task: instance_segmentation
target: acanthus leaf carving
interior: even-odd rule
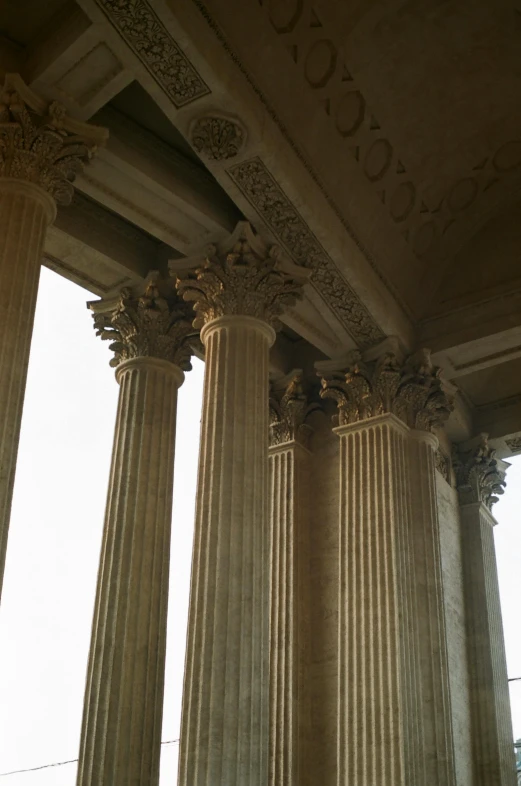
[[[278,383],[271,385],[269,403],[270,427],[270,446],[276,446],[290,442],[298,442],[307,448],[312,434],[312,429],[306,421],[311,413],[320,409],[320,405],[316,402],[311,401],[305,388],[302,370],[295,370]]]
[[[490,509],[498,500],[498,496],[503,494],[506,483],[505,478],[506,470],[509,465],[496,459],[496,451],[489,445],[488,434],[482,433],[472,440],[453,446],[453,465],[455,472],[457,489],[462,504],[477,503],[483,503]]]
[[[168,289],[169,281],[165,287],[156,271],[149,275],[142,293],[138,294],[128,287],[123,288],[117,296],[89,302],[88,306],[92,310],[96,335],[111,342],[108,348],[115,353],[109,364],[114,367],[127,360],[143,357],[153,357],[169,361],[186,371],[191,369],[190,359],[193,353],[191,342],[194,333],[191,317],[191,309],[171,290],[162,294],[161,290]]]
[[[441,369],[432,365],[429,350],[423,349],[404,358],[391,349],[387,349],[374,359],[369,359],[357,350],[349,353],[343,371],[320,372],[322,387],[320,394],[323,398],[331,398],[336,402],[338,409],[337,421],[340,426],[357,422],[388,413],[396,416],[412,429],[430,431],[443,425],[450,415],[454,405],[451,397],[444,389],[441,378]]]
[[[194,269],[177,276],[176,285],[179,293],[185,300],[193,302],[195,314],[194,327],[198,328],[222,316],[250,316],[266,322],[276,329],[280,328],[278,317],[288,308],[292,307],[302,296],[302,286],[307,277],[306,271],[301,270],[287,261],[277,246],[267,247],[247,222],[239,222],[233,235],[221,247],[211,246],[205,259],[197,261]],[[171,262],[172,270],[180,265],[176,262]],[[185,260],[181,260],[179,264],[186,266]]]
[[[220,115],[213,115],[199,118],[191,125],[190,136],[193,147],[202,155],[214,161],[226,160],[237,155],[245,143],[246,135],[243,129],[237,122]]]
[[[6,78],[0,98],[0,176],[22,180],[37,185],[49,193],[58,204],[66,205],[70,203],[74,192],[72,183],[81,172],[94,153],[97,145],[105,141],[107,132],[103,129],[73,120],[67,116],[65,107],[56,102],[46,103],[33,93],[18,75],[9,74]]]

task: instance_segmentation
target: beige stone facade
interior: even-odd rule
[[[504,489],[509,457],[521,452],[521,307],[519,195],[521,172],[519,12],[514,2],[413,3],[339,3],[332,0],[26,0],[0,8],[0,579],[3,568],[40,263],[91,290],[96,333],[109,341],[120,392],[86,690],[78,782],[82,786],[158,786],[176,399],[192,353],[204,358],[206,365],[180,761],[181,786],[515,786],[507,678],[494,549],[492,505]]]

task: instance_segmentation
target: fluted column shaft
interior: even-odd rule
[[[268,488],[268,353],[275,333],[267,323],[253,317],[223,316],[208,322],[200,333],[206,349],[206,357],[193,567],[181,738],[179,785],[184,786],[266,786],[268,779],[268,710],[269,690],[268,671],[269,641]]]
[[[425,784],[419,755],[423,745],[421,669],[418,641],[414,565],[414,528],[409,507],[408,429],[394,415],[383,415],[366,421],[339,427],[336,431],[340,438],[339,637],[338,786],[418,786]]]
[[[121,362],[116,372],[120,387],[118,407],[88,669],[77,786],[158,786],[164,678],[177,390],[185,377],[180,368],[172,362],[152,357],[140,357]]]
[[[422,754],[425,769],[427,786],[456,786],[455,756],[451,705],[444,591],[440,542],[440,521],[438,512],[435,471],[435,452],[439,441],[431,433],[419,430],[411,430],[409,443],[411,492],[410,497],[415,537],[414,557],[416,572],[416,592],[417,596],[421,659],[421,674],[423,698],[424,748]]]
[[[304,786],[308,781],[306,762],[310,715],[309,698],[306,692],[306,665],[310,634],[309,625],[309,570],[305,569],[309,561],[309,450],[295,440],[269,448],[271,515],[271,619],[270,642],[270,753],[269,786]]]
[[[441,565],[435,485],[434,448],[438,441],[430,433],[413,431],[390,413],[336,428],[340,438],[339,635],[338,740],[338,786],[404,786],[455,786],[455,779]]]
[[[463,568],[470,678],[473,750],[475,786],[516,786],[515,764],[512,743],[513,738],[505,651],[493,531],[496,521],[485,504],[478,502],[460,505],[462,528],[463,550]]]
[[[55,209],[54,200],[38,186],[11,178],[0,178],[0,414],[0,597],[1,594],[20,430],[41,260],[47,225],[54,219]]]

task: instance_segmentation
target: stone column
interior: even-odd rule
[[[2,585],[24,395],[41,260],[47,227],[55,218],[57,204],[67,204],[72,199],[72,180],[89,158],[96,142],[103,142],[105,131],[75,121],[65,115],[63,107],[43,101],[30,90],[17,75],[7,75],[0,98],[0,428],[0,597]]]
[[[455,448],[453,460],[459,497],[462,527],[463,578],[464,584],[470,678],[474,777],[475,786],[513,786],[517,783],[512,742],[513,737],[507,671],[493,531],[496,522],[491,512],[492,505],[498,500],[496,495],[504,492],[506,463],[495,459],[495,451],[489,447],[486,433]]]
[[[322,396],[333,398],[339,406],[336,431],[340,440],[339,579],[338,786],[447,786],[455,786],[447,657],[435,487],[434,449],[438,440],[429,432],[444,422],[452,409],[426,351],[405,359],[393,341],[387,340],[380,348],[363,356],[359,352],[350,353],[341,372],[332,370],[332,363],[322,363]]]
[[[307,759],[311,712],[306,676],[310,643],[309,551],[310,459],[309,443],[312,430],[305,420],[317,406],[309,403],[302,381],[302,372],[295,371],[273,384],[270,399],[270,438],[269,461],[270,490],[271,572],[270,666],[270,735],[269,786],[303,786],[308,783]]]
[[[124,290],[119,298],[90,302],[99,336],[112,340],[113,360],[120,389],[87,676],[77,786],[158,786],[159,771],[164,679],[177,390],[184,380],[183,370],[189,369],[190,350],[186,337],[192,332],[190,309],[173,294],[160,294],[160,281],[156,276],[148,281],[144,294],[135,297],[130,290]]]
[[[193,301],[205,349],[206,363],[190,609],[181,737],[179,785],[191,786],[266,786],[268,778],[269,625],[268,384],[269,349],[275,338],[274,324],[285,306],[294,304],[300,293],[300,284],[282,269],[281,257],[264,245],[247,224],[241,222],[227,244],[213,250],[195,272],[178,279],[178,287],[186,299]]]

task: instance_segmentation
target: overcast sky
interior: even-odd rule
[[[0,773],[77,758],[87,657],[118,390],[107,344],[95,337],[91,317],[84,304],[92,295],[44,268],[41,278],[22,429],[0,624]],[[188,374],[179,396],[175,475],[171,574],[163,740],[178,739],[195,497],[203,364],[194,359],[194,370]],[[521,562],[521,532],[518,519],[521,497],[521,461],[515,459],[508,475],[508,492],[493,512],[500,521],[496,534],[510,676],[521,676],[521,633],[519,603],[519,573]],[[75,786],[76,764],[2,778],[0,786]],[[162,746],[161,786],[175,786],[178,745]],[[512,688],[516,736],[521,736],[521,681]]]

